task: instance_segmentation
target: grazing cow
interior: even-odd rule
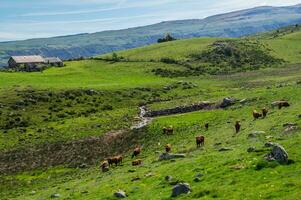
[[[132,157],[133,158],[138,156],[141,152],[141,147],[136,147],[133,152]]]
[[[163,129],[163,134],[172,135],[174,130],[172,126],[167,127],[169,128],[165,127],[163,127],[162,131]]]
[[[119,165],[122,164],[123,158],[123,156],[119,155],[120,156],[116,156],[116,163],[115,163],[117,167],[118,163]]]
[[[132,161],[132,166],[138,166],[142,164],[142,160],[141,159],[137,159],[137,160]]]
[[[165,147],[166,154],[167,152],[168,154],[171,150],[171,145],[170,144],[166,144]]]
[[[263,108],[262,111],[262,115],[264,119],[267,115],[268,111],[268,109],[264,108]]]
[[[114,157],[109,157],[108,159],[107,157],[107,161],[110,167],[111,166],[114,164]]]
[[[239,133],[241,126],[240,121],[236,121],[235,126],[236,133]]]
[[[278,108],[281,109],[283,107],[288,107],[291,105],[286,101],[279,101]]]
[[[205,126],[205,130],[208,131],[209,127],[209,123],[206,123]]]
[[[258,118],[262,117],[262,114],[257,112],[258,111],[254,110],[253,113],[254,120],[258,119]]]
[[[101,163],[101,168],[102,172],[106,172],[109,171],[109,162],[106,160]]]
[[[119,156],[116,156],[108,158],[107,160],[109,164],[110,167],[112,165],[115,164],[115,166],[117,166],[121,164],[122,164],[123,158],[120,154]]]
[[[196,144],[199,149],[200,146],[204,146],[205,138],[205,137],[201,135],[202,136],[197,136],[196,139]]]

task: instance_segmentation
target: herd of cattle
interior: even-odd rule
[[[111,166],[115,165],[116,166],[121,165],[123,160],[123,156],[122,155],[118,155],[118,156],[109,157],[101,163],[101,168],[102,172],[107,172]],[[256,111],[257,110],[253,110],[253,116],[254,120],[261,118],[265,118],[266,117],[268,113],[268,109],[264,107],[261,111],[261,113]],[[195,139],[197,148],[198,148],[205,145],[205,136],[201,135],[195,137]],[[276,106],[280,109],[283,107],[288,107],[291,105],[286,101],[277,101],[272,103],[272,106]],[[163,134],[170,135],[172,135],[175,129],[171,126],[168,127],[163,127],[162,130]],[[137,157],[141,153],[142,149],[143,148],[139,146],[134,149],[131,157],[132,159]],[[241,124],[240,121],[236,121],[235,125],[235,130],[236,134],[240,132],[241,128]],[[142,159],[136,159],[132,161],[132,166],[137,166],[142,164],[143,163]],[[165,151],[166,153],[170,153],[172,148],[171,144],[166,144],[165,147]],[[205,127],[206,132],[209,128],[209,123],[205,123],[204,127]]]

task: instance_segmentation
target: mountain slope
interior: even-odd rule
[[[204,36],[217,37],[238,37],[274,29],[292,24],[301,23],[301,5],[286,7],[259,7],[210,17],[200,20],[191,20],[169,21],[147,26],[128,29],[115,31],[107,31],[90,34],[83,34],[42,39],[33,39],[24,41],[8,42],[4,42],[0,43],[0,65],[5,65],[8,57],[12,55],[39,54],[46,56],[58,56],[64,59],[75,58],[82,56],[87,57],[119,50],[137,47],[155,43],[158,38],[169,32],[178,38],[187,38]]]

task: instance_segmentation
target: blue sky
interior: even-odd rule
[[[292,5],[301,3],[301,0],[205,0],[48,0],[0,0],[0,41],[18,40],[31,38],[44,37],[82,33],[88,33],[106,30],[120,29],[151,24],[163,21],[185,19],[199,19],[216,14],[264,5],[281,6]]]

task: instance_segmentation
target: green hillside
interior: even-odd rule
[[[0,195],[3,200],[22,199],[116,199],[112,194],[120,189],[127,193],[127,199],[170,199],[172,187],[181,182],[189,183],[192,190],[190,194],[183,194],[175,199],[298,199],[300,195],[301,159],[300,147],[301,107],[301,46],[300,42],[301,32],[297,30],[274,37],[260,36],[238,39],[200,38],[170,42],[109,54],[86,60],[67,62],[65,68],[51,68],[39,73],[0,72]],[[151,110],[158,110],[193,104],[203,101],[208,101],[218,105],[226,96],[237,100],[234,105],[224,109],[214,107],[210,109],[181,114],[156,117],[145,127],[139,130],[131,130],[130,127],[137,122],[138,107],[144,105]],[[268,162],[264,158],[272,149],[264,146],[266,142],[275,142],[283,146],[288,153],[290,159],[284,164],[276,161]],[[103,173],[100,169],[100,162],[108,157],[121,154],[125,157],[123,165],[110,168],[109,172]],[[164,146],[168,143],[172,145],[172,153],[185,153],[186,157],[167,161],[158,161],[159,153],[164,151]],[[138,145],[143,145],[141,154],[137,157],[143,160],[143,165],[136,167],[131,166],[131,155],[133,148]],[[269,109],[268,117],[254,120],[252,114],[253,109],[260,111],[264,107]],[[291,103],[289,107],[280,109],[272,107],[271,103],[278,100],[285,100]],[[196,148],[195,139],[197,135],[205,135],[205,147]],[[162,135],[162,128],[171,125],[174,129],[174,135]],[[241,120],[241,132],[235,135],[234,122]],[[209,131],[204,130],[204,123],[209,123]],[[166,180],[166,176],[172,176],[172,180]],[[246,151],[253,146],[253,152]],[[287,122],[293,124],[284,126]],[[254,131],[258,132],[250,136]]]

